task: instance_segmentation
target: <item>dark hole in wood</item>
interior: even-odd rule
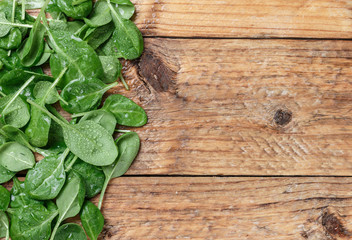
[[[334,235],[342,236],[346,236],[346,231],[340,221],[334,214],[324,213],[324,214],[322,217],[322,224],[325,229],[329,234]]]
[[[285,110],[280,109],[278,110],[277,110],[274,116],[274,120],[277,125],[283,126],[289,123],[292,119],[292,112]]]

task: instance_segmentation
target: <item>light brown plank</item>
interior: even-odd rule
[[[308,38],[352,38],[352,2],[347,0],[317,0],[313,1],[301,0],[294,1],[280,0],[239,0],[235,1],[231,0],[216,1],[206,0],[133,0],[136,5],[136,10],[135,22],[145,36],[190,37],[249,38],[291,37]]]
[[[352,200],[351,193],[352,183],[350,178],[209,178],[205,177],[197,178],[150,178],[138,177],[136,178],[123,178],[114,180],[108,189],[103,207],[103,211],[106,221],[105,229],[100,239],[184,239],[225,239],[248,240],[267,239],[274,240],[292,240],[307,239],[311,240],[352,239]]]
[[[124,74],[132,88],[131,92],[123,91],[121,85],[109,93],[119,92],[133,99],[147,110],[149,122],[145,127],[136,129],[142,139],[142,150],[137,160],[128,174],[197,174],[204,175],[215,174],[266,175],[352,175],[352,101],[351,88],[352,70],[351,65],[352,43],[347,41],[258,40],[193,40],[147,39],[145,52],[140,61],[126,63]]]
[[[276,178],[192,177],[125,177],[112,180],[107,190],[102,210],[105,218],[105,226],[99,240],[154,239],[195,239],[204,240],[217,239],[250,240],[264,239],[277,240],[346,240],[352,238],[352,198],[351,193],[352,183],[351,178],[340,178],[336,177],[324,178],[302,178],[288,177]],[[78,218],[69,220],[79,222]],[[97,196],[92,202],[97,203]],[[5,184],[9,188],[11,184]]]

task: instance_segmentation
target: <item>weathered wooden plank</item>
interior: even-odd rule
[[[132,98],[146,109],[149,116],[149,122],[144,128],[135,129],[142,137],[142,151],[129,174],[192,174],[289,175],[351,175],[352,165],[352,96],[350,91],[352,75],[351,61],[352,55],[352,42],[346,41],[259,40],[201,40],[179,39],[147,39],[145,52],[140,60],[126,64],[124,73],[131,86],[131,92],[123,91],[121,86],[110,92],[119,92]]]
[[[260,239],[293,240],[303,239],[314,240],[346,240],[352,238],[352,198],[351,193],[352,183],[351,178],[328,177],[308,178],[287,177],[277,178],[268,177],[264,178],[224,177],[122,177],[111,182],[107,190],[102,210],[105,218],[105,227],[99,239],[103,240],[112,239],[202,239],[236,239],[247,240]],[[98,196],[91,201],[97,204]],[[78,218],[69,220],[80,222]],[[10,188],[10,183],[5,185]]]
[[[105,229],[100,239],[226,239],[239,239],[243,240],[264,239],[287,240],[307,239],[311,240],[352,239],[352,199],[350,191],[352,183],[350,178],[211,178],[207,177],[195,178],[155,178],[133,177],[114,180],[108,189],[103,207],[103,211],[106,221]]]
[[[135,22],[145,36],[190,37],[264,38],[277,37],[330,38],[352,38],[352,21],[351,17],[352,5],[351,1],[343,0],[317,0],[313,1],[301,0],[294,1],[280,0],[265,0],[257,1],[239,0],[235,1],[231,0],[216,1],[206,0],[133,0],[136,5],[136,10]]]

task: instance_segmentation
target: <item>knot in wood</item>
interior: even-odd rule
[[[283,126],[289,123],[292,119],[292,112],[288,110],[278,109],[280,110],[277,110],[274,116],[274,122],[278,125]]]

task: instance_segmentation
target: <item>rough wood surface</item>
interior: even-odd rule
[[[108,189],[105,200],[103,213],[106,218],[106,225],[101,239],[197,239],[201,240],[218,239],[255,240],[259,239],[282,240],[296,240],[300,239],[317,240],[346,240],[352,238],[352,198],[350,192],[352,185],[351,178],[211,178],[207,177],[195,178],[138,178],[123,178],[114,180]]]
[[[289,37],[306,38],[352,38],[352,2],[347,0],[298,0],[294,1],[280,0],[258,0],[254,1],[242,0],[224,0],[220,1],[204,0],[134,0],[136,7],[136,13],[134,21],[141,30],[144,36],[189,37],[245,38],[265,38],[276,37],[285,38]]]
[[[209,177],[122,177],[111,182],[107,190],[103,206],[103,213],[106,221],[104,230],[100,236],[100,240],[155,239],[197,239],[201,240],[220,239],[245,240],[257,240],[261,239],[276,240],[347,240],[352,238],[352,199],[351,195],[352,179],[332,177],[324,178],[291,178],[283,177],[279,178]],[[97,203],[97,197],[92,201]]]
[[[231,40],[147,39],[145,52],[140,60],[126,64],[125,77],[132,86],[130,92],[120,91],[122,85],[110,92],[119,92],[130,97],[145,108],[149,117],[149,122],[145,127],[136,129],[142,139],[142,150],[137,160],[128,174],[191,174],[210,175],[214,174],[245,175],[351,175],[352,165],[352,111],[351,85],[352,73],[351,63],[352,51],[352,43],[348,41],[259,40]]]

